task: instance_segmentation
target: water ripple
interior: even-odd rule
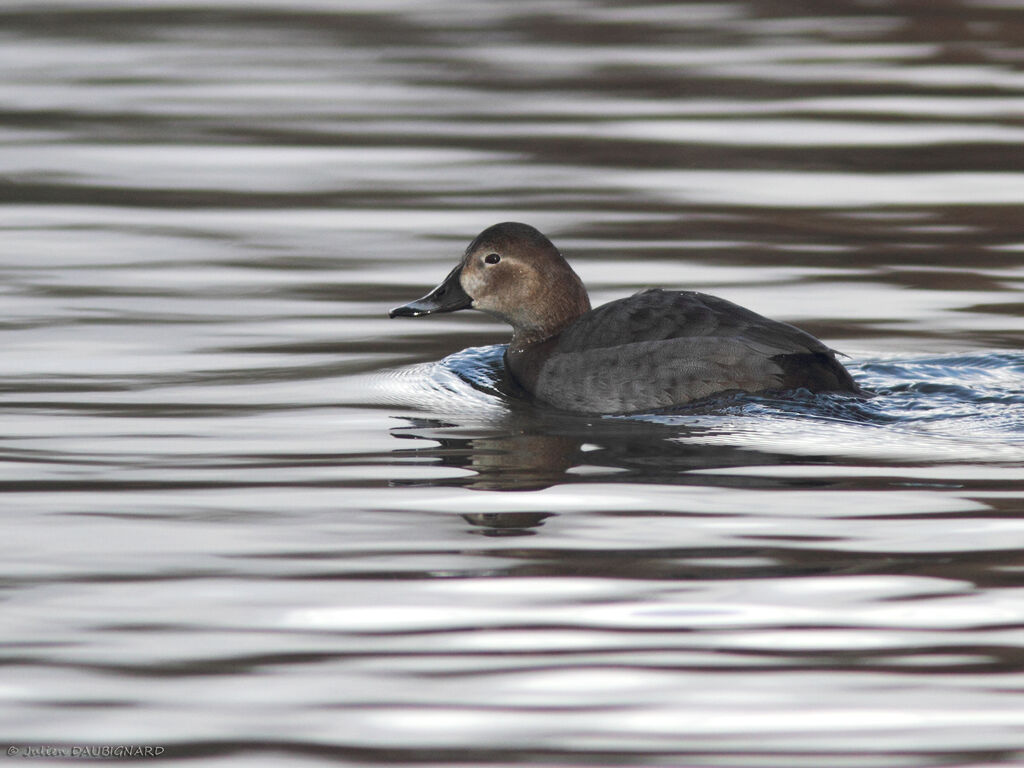
[[[1024,132],[1023,28],[1018,0],[658,3],[303,0],[296,2],[11,0],[0,7],[0,264],[4,353],[0,362],[0,501],[4,502],[1,727],[10,745],[162,744],[179,763],[320,762],[429,765],[906,766],[1021,764],[1024,393],[1020,140]],[[476,231],[506,219],[529,221],[553,236],[601,302],[650,285],[703,290],[797,324],[849,353],[852,374],[878,394],[868,399],[798,393],[729,396],[664,413],[599,418],[554,412],[529,401],[504,376],[498,324],[470,312],[402,325],[383,313],[438,282]]]

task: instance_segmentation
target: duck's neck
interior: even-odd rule
[[[577,276],[572,272],[573,279],[568,286],[563,282],[558,288],[557,296],[543,303],[545,310],[544,316],[533,322],[520,322],[514,325],[513,336],[509,344],[509,352],[517,353],[553,338],[562,333],[566,328],[591,309],[590,301],[585,288]]]

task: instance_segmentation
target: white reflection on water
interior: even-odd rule
[[[65,184],[115,185],[122,188],[217,189],[256,192],[331,190],[342,184],[363,188],[387,188],[408,180],[411,172],[429,179],[451,165],[474,166],[515,162],[517,155],[440,149],[246,146],[219,145],[178,147],[163,145],[121,146],[75,144],[68,147],[47,147],[44,153],[27,152],[24,146],[0,148],[0,165],[15,178],[59,179]]]
[[[589,127],[589,133],[605,137],[679,142],[722,143],[761,146],[817,147],[822,146],[897,146],[977,142],[994,143],[1020,143],[1024,138],[1024,128],[950,123],[877,124],[851,121],[745,119],[741,120],[671,119],[636,121],[615,121]]]
[[[777,171],[640,171],[620,174],[616,182],[633,188],[656,192],[660,197],[683,204],[730,204],[779,207],[830,207],[841,208],[895,205],[1024,204],[1024,174],[1011,171],[986,173],[975,172],[866,174]]]

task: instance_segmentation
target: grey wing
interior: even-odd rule
[[[558,345],[559,351],[579,351],[604,347],[613,347],[636,342],[702,338],[731,339],[743,342],[767,354],[831,351],[813,336],[791,325],[772,320],[724,299],[692,291],[667,291],[652,289],[627,298],[611,302],[590,312],[563,332]]]
[[[764,354],[752,354],[749,345],[731,339],[699,338],[642,342],[614,347],[600,347],[552,356],[543,366],[536,387],[538,396],[555,406],[568,410],[607,413],[622,413],[657,409],[686,403],[730,390],[758,391],[785,387],[785,371],[782,365]]]
[[[809,334],[793,326],[769,319],[726,300],[700,293],[651,290],[599,307],[562,333],[555,353],[545,363],[538,378],[537,393],[544,399],[562,408],[610,413],[643,410],[677,405],[729,390],[756,391],[805,387],[815,391],[859,391],[830,348]]]

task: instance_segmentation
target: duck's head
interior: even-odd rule
[[[538,342],[555,335],[590,308],[589,298],[581,281],[548,238],[530,225],[506,221],[490,227],[475,238],[466,250],[461,262],[436,288],[421,298],[389,311],[389,317],[412,317],[471,308],[486,312],[512,325],[514,332],[512,344],[518,346]]]

